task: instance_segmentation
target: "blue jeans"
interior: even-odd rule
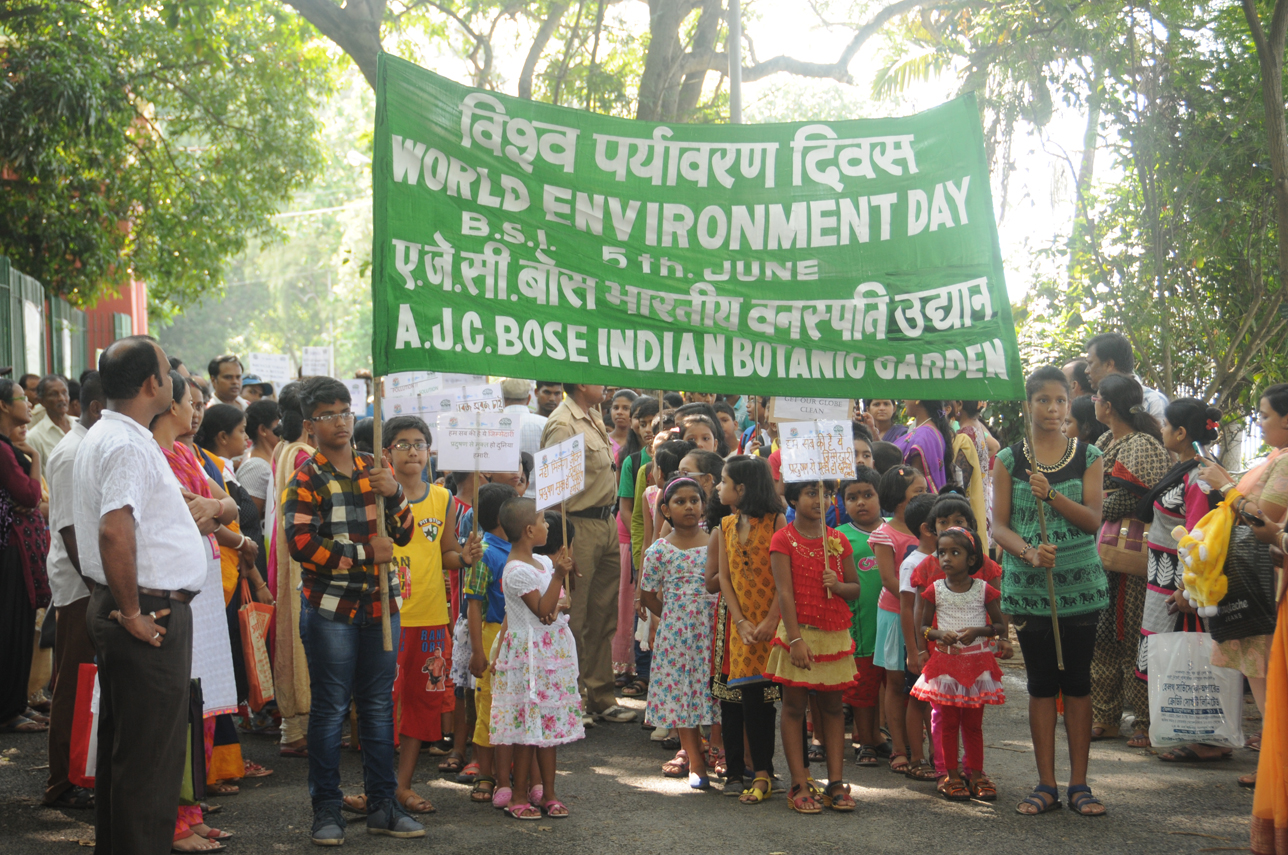
[[[352,624],[326,619],[302,597],[301,616],[301,636],[308,660],[312,697],[308,728],[309,760],[309,791],[315,811],[324,806],[341,807],[340,771],[341,729],[353,697],[358,711],[365,794],[371,806],[393,799],[396,788],[393,730],[392,690],[396,673],[397,651],[384,652],[381,625],[359,610]],[[399,614],[390,615],[393,637],[398,638],[400,627]]]

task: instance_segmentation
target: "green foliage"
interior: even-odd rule
[[[310,189],[297,192],[275,224],[282,237],[267,245],[253,239],[246,251],[230,261],[226,285],[187,309],[157,332],[164,347],[190,364],[203,366],[212,355],[230,351],[243,355],[252,352],[289,354],[298,367],[304,346],[329,345],[335,348],[336,376],[352,376],[356,369],[370,366],[371,319],[369,274],[371,242],[369,153],[374,94],[352,67],[337,91],[317,112],[327,161]]]
[[[329,88],[326,54],[308,41],[299,21],[270,2],[119,0],[52,0],[6,20],[0,33],[0,60],[7,72],[0,94],[0,188],[0,251],[53,292],[84,306],[132,276],[148,281],[156,313],[167,315],[219,285],[226,260],[244,248],[249,237],[270,241],[275,233],[270,218],[284,198],[310,180],[321,164],[313,110],[318,96]]]
[[[1004,193],[1011,143],[1026,125],[1041,131],[1058,105],[1090,115],[1089,140],[1095,160],[1066,163],[1076,188],[1077,216],[1070,235],[1055,235],[1041,257],[1064,271],[1054,276],[1047,262],[1016,315],[1026,364],[1058,363],[1080,352],[1087,337],[1114,328],[1131,337],[1145,381],[1172,395],[1189,394],[1215,401],[1232,412],[1245,411],[1260,376],[1284,376],[1288,359],[1278,344],[1285,327],[1267,143],[1257,62],[1240,8],[1228,4],[1164,1],[1148,6],[1069,5],[1050,0],[940,10],[908,21],[891,43],[891,60],[877,82],[891,93],[929,70],[930,58],[962,72],[962,88],[977,91]],[[1112,180],[1094,181],[1093,164]]]

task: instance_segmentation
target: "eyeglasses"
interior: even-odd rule
[[[348,421],[354,418],[353,412],[343,412],[341,413],[333,413],[320,415],[312,417],[308,420],[317,423],[329,424],[335,420],[339,420]]]
[[[407,452],[413,450],[420,452],[429,449],[429,443],[422,441],[409,442],[407,441],[399,441],[392,444],[392,448],[401,452]]]

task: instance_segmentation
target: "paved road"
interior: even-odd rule
[[[1066,810],[1034,818],[1018,816],[1012,808],[1036,780],[1031,759],[1022,673],[1009,668],[1005,680],[1010,702],[985,714],[986,762],[1001,792],[997,803],[947,803],[935,795],[932,784],[918,784],[880,768],[860,769],[848,761],[846,775],[855,784],[858,812],[805,817],[790,813],[781,795],[752,808],[715,793],[692,793],[683,782],[661,778],[659,765],[669,756],[635,724],[597,726],[585,740],[560,752],[559,794],[573,812],[570,819],[520,823],[489,807],[469,803],[466,788],[431,774],[438,759],[423,756],[419,790],[437,805],[426,840],[400,841],[366,836],[358,822],[351,825],[346,850],[376,853],[421,851],[427,845],[453,853],[663,853],[670,854],[742,852],[781,855],[851,851],[1029,855],[1043,851],[1167,854],[1244,849],[1247,845],[1251,793],[1235,786],[1235,776],[1255,770],[1256,754],[1240,749],[1233,761],[1189,766],[1163,764],[1146,751],[1128,749],[1123,741],[1093,744],[1090,783],[1111,811],[1104,819],[1081,818]],[[279,758],[269,737],[246,737],[246,756],[277,770],[270,778],[249,782],[240,795],[223,799],[218,826],[237,832],[228,853],[309,852],[310,815],[306,787],[306,761]],[[76,841],[93,839],[92,817],[83,812],[45,810],[37,802],[45,774],[44,743],[39,737],[3,735],[0,744],[6,764],[0,765],[0,852],[15,855],[73,852]],[[345,752],[342,778],[348,792],[360,792],[361,770],[357,753]]]

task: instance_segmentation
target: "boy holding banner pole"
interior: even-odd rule
[[[402,837],[424,837],[425,829],[411,818],[395,800],[392,696],[397,656],[383,646],[381,625],[387,614],[391,630],[398,626],[394,601],[385,608],[379,592],[395,545],[407,546],[413,533],[413,515],[400,486],[388,468],[377,468],[371,455],[356,453],[351,446],[353,416],[348,388],[328,376],[304,380],[299,396],[302,414],[311,425],[318,451],[293,474],[283,501],[287,547],[302,569],[302,617],[312,693],[309,727],[309,787],[314,813],[312,838],[319,845],[341,845],[345,827],[339,776],[341,726],[353,698],[357,702],[363,758],[368,833]],[[376,497],[390,499],[380,517],[392,535],[380,536]]]
[[[612,639],[616,631],[620,578],[620,551],[612,513],[617,489],[609,436],[597,409],[604,397],[603,385],[565,384],[565,398],[549,417],[540,443],[543,449],[580,434],[584,437],[585,468],[584,489],[564,504],[565,515],[577,519],[577,537],[572,546],[575,568],[582,578],[571,592],[572,605],[570,624],[577,646],[585,717],[620,723],[635,720],[636,713],[617,704],[612,663]]]

